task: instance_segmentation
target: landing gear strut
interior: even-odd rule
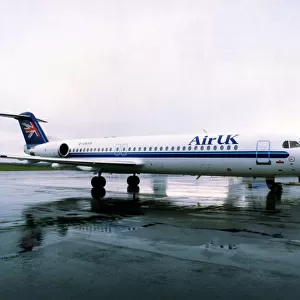
[[[274,179],[267,178],[266,181],[266,183],[271,192],[276,193],[281,193],[283,189],[281,184],[280,183],[276,183]]]

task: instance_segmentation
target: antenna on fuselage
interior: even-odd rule
[[[208,132],[204,129],[202,130],[206,133]]]

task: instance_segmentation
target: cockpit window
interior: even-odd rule
[[[297,141],[285,141],[282,145],[283,148],[295,148],[300,147],[300,143]]]
[[[289,148],[289,142],[287,141],[285,141],[282,145],[283,148]]]
[[[300,147],[300,143],[296,141],[290,141],[290,148],[293,148]]]

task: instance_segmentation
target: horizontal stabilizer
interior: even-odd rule
[[[17,120],[30,120],[31,118],[31,116],[26,114],[8,114],[0,113],[0,117],[13,118]],[[39,119],[35,119],[38,121],[43,123],[47,123],[47,121]]]

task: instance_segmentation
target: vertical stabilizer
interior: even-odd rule
[[[39,123],[40,122],[47,122],[36,118],[33,113],[27,112],[25,112],[18,115],[8,114],[0,114],[0,117],[14,118],[14,119],[18,120],[20,126],[28,149],[37,145],[47,143],[48,141],[47,137],[46,136]]]

